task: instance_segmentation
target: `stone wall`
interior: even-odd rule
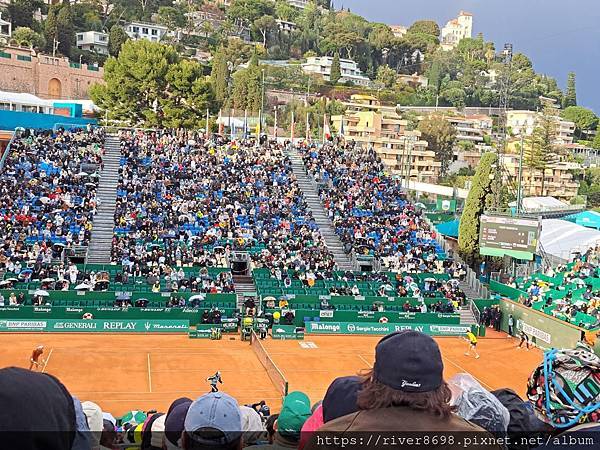
[[[61,58],[38,54],[28,49],[15,47],[6,47],[0,51],[0,90],[33,94],[42,98],[51,99],[89,99],[89,88],[95,83],[103,82],[103,68],[70,62],[67,58]]]

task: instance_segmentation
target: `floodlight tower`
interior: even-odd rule
[[[496,185],[494,191],[494,206],[496,210],[500,210],[502,198],[503,175],[505,171],[502,161],[502,155],[505,153],[507,144],[507,111],[509,107],[510,99],[510,93],[513,51],[513,45],[510,43],[506,43],[501,54],[503,66],[499,95],[499,108],[498,137],[497,152],[498,160],[496,167],[495,181]]]

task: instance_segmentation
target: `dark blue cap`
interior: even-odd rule
[[[335,419],[358,411],[357,402],[357,396],[361,386],[361,379],[356,376],[348,376],[336,378],[329,387],[324,397],[322,406],[324,423]]]
[[[377,344],[373,372],[374,379],[380,383],[397,390],[408,392],[429,392],[438,388],[443,382],[443,362],[438,345],[431,337],[423,333],[411,330],[404,330],[386,336]]]

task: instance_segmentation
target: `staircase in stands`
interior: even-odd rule
[[[233,277],[234,284],[234,288],[237,298],[237,304],[238,310],[243,311],[244,296],[256,296],[256,288],[252,277],[247,275],[240,275],[234,274]]]
[[[316,185],[310,178],[307,172],[301,157],[295,148],[288,151],[291,162],[292,168],[300,188],[324,240],[327,247],[333,255],[339,270],[353,270],[355,269],[351,259],[343,250],[343,245],[339,237],[335,232],[320,199]]]
[[[93,227],[91,239],[88,252],[87,262],[97,264],[109,264],[111,261],[111,251],[114,223],[114,217],[116,205],[117,187],[119,175],[120,159],[121,155],[119,137],[114,134],[107,134],[105,138],[105,153],[103,159],[104,167],[101,173],[98,188],[98,196],[101,202],[96,215],[93,221]]]
[[[460,310],[460,321],[461,325],[470,325],[478,323],[472,312],[468,303],[476,299],[480,297],[475,290],[472,289],[466,281],[459,282],[459,287],[465,294],[469,302],[464,306]]]

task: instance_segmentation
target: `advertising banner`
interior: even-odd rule
[[[354,322],[307,322],[306,333],[311,334],[354,334],[377,335],[386,335],[397,331],[408,330],[413,330],[422,332],[430,335],[449,336],[455,336],[464,334],[472,328],[467,325],[448,325],[426,324],[411,324],[376,323]]]
[[[34,320],[22,319],[11,319],[7,320],[0,320],[0,332],[29,332],[33,331],[46,332],[93,332],[116,333],[122,332],[131,333],[187,333],[189,328],[189,321],[185,320],[82,320],[60,319]]]
[[[304,340],[305,330],[304,328],[291,325],[279,325],[275,324],[277,325],[273,325],[272,331],[272,335],[273,339],[277,339],[284,340],[286,339],[291,340]]]

